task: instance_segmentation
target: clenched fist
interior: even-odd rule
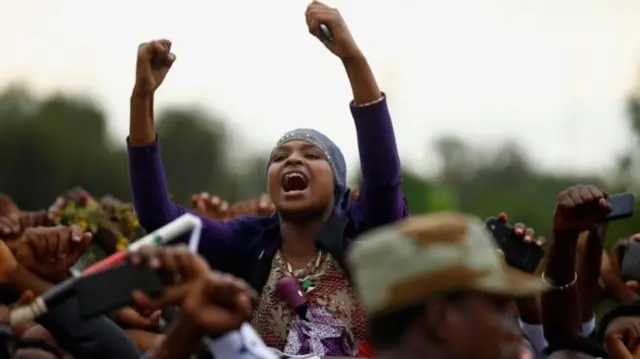
[[[553,216],[553,230],[582,232],[590,229],[594,226],[606,221],[606,216],[611,210],[611,206],[607,198],[607,194],[603,192],[594,186],[588,185],[577,185],[569,188],[559,193],[557,198]]]
[[[85,252],[91,243],[92,237],[91,233],[85,232],[79,227],[74,225],[69,227],[60,226],[52,227],[37,227],[26,229],[19,241],[16,253],[16,256],[19,263],[40,277],[56,283],[66,279],[69,275],[69,269]]]
[[[354,40],[345,22],[337,9],[328,6],[318,1],[314,1],[307,7],[306,14],[306,21],[309,32],[317,38],[334,54],[343,60],[351,58],[355,58],[361,56],[360,50]],[[320,28],[321,24],[327,25],[332,34],[332,40],[328,42]]]
[[[171,41],[164,39],[141,43],[138,48],[136,71],[136,80],[134,88],[134,95],[143,96],[149,96],[153,94],[163,81],[174,62],[177,57],[171,51]]]

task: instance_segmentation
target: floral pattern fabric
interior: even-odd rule
[[[293,275],[299,278],[309,277],[315,284],[315,288],[307,293],[311,306],[323,307],[333,316],[334,320],[341,322],[354,340],[356,346],[367,340],[367,330],[364,312],[359,304],[354,290],[337,262],[327,253],[322,253],[322,257],[316,269],[316,259],[302,269],[294,270]],[[279,251],[273,259],[271,272],[262,293],[252,324],[258,332],[267,346],[282,350],[286,347],[290,329],[293,321],[298,316],[288,306],[275,289],[277,281],[284,276],[288,275],[287,264]]]

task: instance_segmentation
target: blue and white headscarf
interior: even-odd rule
[[[325,135],[313,129],[295,129],[288,132],[277,141],[276,148],[292,141],[302,141],[310,144],[321,150],[324,154],[326,160],[332,169],[336,186],[336,196],[335,207],[343,210],[348,202],[350,190],[347,185],[347,166],[343,154],[337,145]]]

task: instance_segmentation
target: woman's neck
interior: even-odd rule
[[[281,222],[280,227],[283,241],[282,243],[281,252],[287,261],[293,266],[298,268],[302,267],[312,260],[317,256],[318,248],[316,244],[317,235],[321,231],[325,224],[327,218],[323,218],[316,221],[303,223],[299,223]]]
[[[283,239],[282,250],[286,255],[296,257],[314,255],[317,251],[317,247],[315,241],[318,234],[324,225],[324,221],[314,221],[316,222],[302,224],[296,223],[288,223],[284,222],[280,224],[282,239]]]

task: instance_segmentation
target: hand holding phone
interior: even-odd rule
[[[533,241],[528,243],[524,242],[522,236],[517,234],[514,227],[495,217],[491,217],[486,220],[485,225],[496,241],[497,245],[503,253],[505,260],[509,265],[517,268],[529,273],[534,273],[546,253],[538,244]]]
[[[157,298],[162,294],[163,286],[158,272],[146,267],[133,265],[129,263],[125,263],[116,267],[83,277],[79,278],[75,285],[75,290],[78,300],[79,311],[81,316],[86,319],[126,306],[134,305],[134,299],[132,295],[134,290],[140,290],[150,297]]]

